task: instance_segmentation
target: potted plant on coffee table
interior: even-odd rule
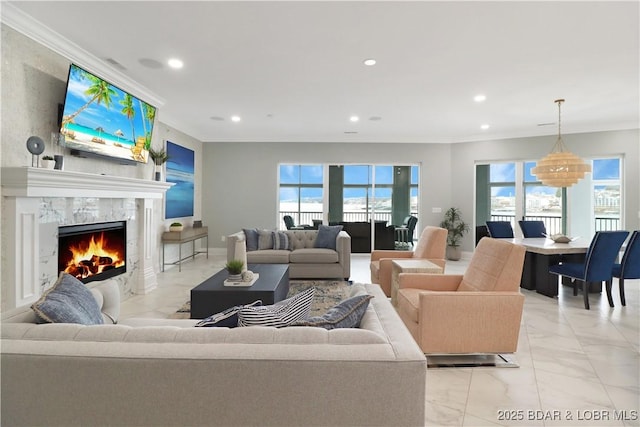
[[[229,273],[228,280],[233,281],[242,281],[242,271],[244,266],[244,262],[240,260],[231,260],[226,263],[225,267]]]
[[[460,210],[458,208],[452,207],[445,212],[444,220],[440,223],[440,227],[444,228],[448,230],[446,256],[447,259],[455,261],[459,260],[461,257],[461,250],[460,246],[461,240],[464,237],[465,233],[469,231],[469,227],[462,219]]]

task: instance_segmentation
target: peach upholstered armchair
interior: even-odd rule
[[[423,230],[413,251],[383,250],[374,250],[371,254],[371,261],[370,265],[371,277],[371,282],[379,284],[387,296],[391,296],[392,262],[395,259],[405,259],[409,258],[418,259],[426,259],[441,267],[444,271],[445,263],[446,242],[448,231],[443,228],[431,226],[427,226]]]
[[[508,242],[485,237],[480,240],[464,275],[433,275],[414,273],[403,273],[399,275],[398,311],[401,318],[425,354],[469,354],[474,353],[487,354],[512,353],[516,351],[523,308],[524,298],[519,289],[525,253],[525,248]]]

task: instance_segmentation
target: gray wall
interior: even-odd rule
[[[439,207],[444,211],[451,206],[460,207],[465,220],[474,226],[475,163],[508,160],[536,160],[546,155],[555,143],[555,134],[551,136],[452,144],[369,144],[273,143],[204,143],[203,154],[207,169],[203,175],[203,221],[210,226],[211,246],[222,246],[221,237],[247,227],[274,228],[278,223],[278,198],[277,167],[279,163],[371,163],[388,164],[421,163],[419,230],[428,225],[438,225],[443,213],[432,213],[432,208]],[[624,212],[627,229],[639,229],[639,195],[640,142],[638,130],[565,135],[563,139],[569,149],[583,157],[599,157],[622,154],[624,158]],[[463,248],[469,252],[474,246],[474,232],[465,237]]]

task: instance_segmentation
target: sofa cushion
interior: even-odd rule
[[[238,313],[238,326],[265,326],[282,327],[287,326],[295,321],[309,317],[310,310],[313,299],[315,288],[310,288],[289,298],[272,305],[251,307],[243,307]]]
[[[258,230],[258,250],[273,249],[273,232],[270,230]]]
[[[245,305],[239,305],[232,307],[203,319],[194,325],[196,327],[227,327],[232,328],[238,326],[238,313],[242,308],[262,305],[262,300],[257,300],[252,303]]]
[[[288,236],[285,232],[275,231],[274,230],[272,240],[273,238],[273,249],[278,250],[291,250]]]
[[[37,302],[32,305],[32,308],[40,320],[46,323],[76,323],[88,325],[99,324],[103,324],[103,318],[98,304],[91,291],[80,281],[68,273],[62,272],[53,287],[46,291]]]
[[[304,248],[314,248],[318,232],[317,230],[288,230],[284,232],[288,235],[290,244],[291,250],[294,250]]]
[[[254,228],[250,229],[243,229],[245,236],[246,246],[246,250],[249,251],[254,251],[258,250],[258,230]]]
[[[374,297],[371,295],[359,295],[347,299],[343,301],[331,308],[322,316],[316,316],[294,322],[290,326],[302,326],[321,327],[326,329],[349,328],[359,327],[361,321],[366,311],[370,300]]]
[[[320,225],[318,229],[318,234],[315,243],[315,248],[326,248],[336,250],[336,240],[337,236],[344,227],[341,225],[332,226]]]
[[[288,260],[292,263],[301,263],[318,264],[337,263],[339,260],[339,255],[335,250],[320,248],[310,248],[306,249],[298,249],[291,252]]]
[[[288,264],[289,262],[291,252],[287,250],[279,250],[269,249],[267,250],[260,250],[247,253],[247,262],[255,264],[268,263]]]

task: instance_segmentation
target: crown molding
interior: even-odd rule
[[[71,41],[52,30],[41,22],[34,19],[11,3],[3,2],[0,11],[1,22],[46,47],[68,59],[72,62],[103,78],[113,84],[158,108],[165,104],[165,100],[148,89]]]

